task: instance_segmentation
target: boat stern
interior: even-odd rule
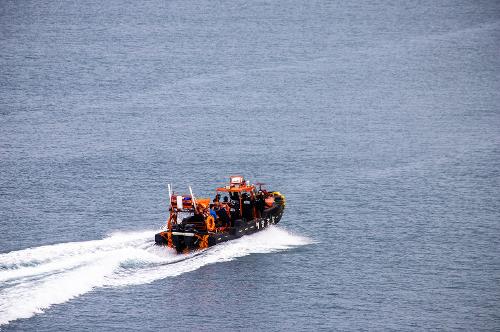
[[[183,253],[188,252],[195,250],[204,249],[209,247],[209,244],[213,245],[212,240],[208,234],[199,234],[195,232],[171,231],[163,231],[155,235],[155,244],[160,245],[167,246],[174,249],[179,253]]]

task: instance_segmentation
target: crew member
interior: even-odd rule
[[[214,199],[213,200],[214,203],[216,203],[220,202],[220,194],[217,193]]]

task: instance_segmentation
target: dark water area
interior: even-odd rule
[[[202,1],[88,2],[8,1],[0,2],[0,325],[4,331],[123,330],[428,330],[500,330],[500,5],[499,1],[345,2],[291,1]],[[167,183],[184,192],[190,184],[198,195],[209,195],[232,174],[243,174],[252,181],[263,181],[287,196],[287,209],[278,227],[184,260],[152,247],[154,233],[167,218]]]

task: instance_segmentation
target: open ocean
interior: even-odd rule
[[[0,0],[0,331],[331,331],[500,330],[500,1],[296,1],[28,1]],[[155,232],[164,224],[168,213],[168,182],[180,193],[191,185],[198,196],[213,196],[215,187],[225,184],[231,174],[243,174],[252,182],[262,181],[287,196],[285,215],[277,227],[196,254],[176,256],[166,249],[153,246]]]

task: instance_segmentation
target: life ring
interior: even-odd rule
[[[206,222],[207,230],[210,231],[214,231],[215,229],[215,221],[213,216],[211,215],[210,215],[206,218]]]

